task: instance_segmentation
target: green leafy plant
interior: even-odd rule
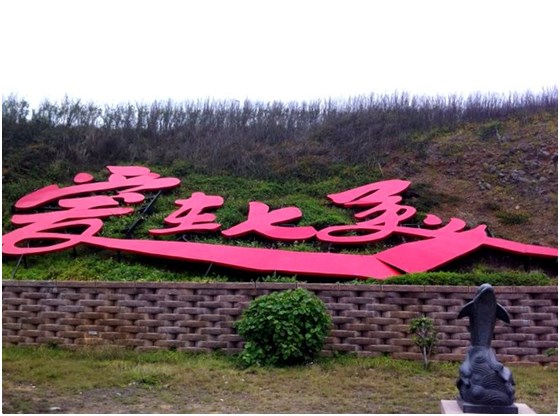
[[[483,140],[487,140],[493,137],[497,137],[500,138],[501,131],[503,130],[503,126],[501,122],[497,121],[491,121],[491,122],[484,124],[479,128],[478,133],[479,137]]]
[[[524,224],[528,222],[530,218],[529,214],[522,212],[518,212],[500,211],[496,213],[496,215],[502,224],[507,225],[513,225]]]
[[[430,361],[430,358],[436,347],[437,343],[437,334],[432,319],[425,317],[421,317],[410,320],[409,334],[412,334],[415,345],[420,348],[423,358],[424,368],[428,369]]]
[[[549,348],[545,350],[544,353],[547,357],[557,356],[558,354],[558,348]]]
[[[304,289],[300,288],[276,293],[262,296],[254,300],[244,312],[242,318],[236,322],[236,329],[245,341],[244,349],[240,356],[241,363],[246,366],[258,365],[263,366],[276,366],[302,364],[310,361],[319,354],[324,344],[325,339],[331,326],[331,318],[323,302],[315,295]]]
[[[452,272],[448,271],[419,273],[402,275],[389,278],[385,280],[356,280],[349,283],[356,284],[409,285],[440,285],[463,286],[478,286],[484,283],[489,283],[495,286],[544,286],[557,285],[557,278],[551,278],[542,272],[538,271],[529,272],[472,270],[468,272]]]

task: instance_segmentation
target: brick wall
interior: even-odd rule
[[[58,344],[67,348],[74,348],[83,345],[115,345],[147,350],[174,348],[183,351],[221,350],[232,353],[242,350],[243,342],[232,326],[252,299],[267,293],[294,288],[295,284],[235,283],[222,284],[161,283],[55,282],[3,281],[3,345]],[[324,348],[324,354],[340,351],[354,352],[360,355],[388,354],[395,358],[422,359],[407,333],[409,320],[424,314],[434,320],[440,339],[436,360],[462,360],[469,341],[468,318],[457,320],[456,316],[462,306],[473,298],[477,287],[313,284],[297,284],[319,295],[331,313],[334,325]],[[496,287],[498,300],[511,313],[511,325],[497,322],[493,344],[499,359],[505,362],[557,362],[557,357],[545,353],[549,348],[557,348],[557,287]]]

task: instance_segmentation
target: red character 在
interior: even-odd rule
[[[164,235],[206,231],[217,231],[221,225],[215,222],[217,216],[203,211],[208,209],[221,207],[225,200],[220,196],[210,196],[200,192],[194,192],[190,198],[178,200],[174,203],[181,208],[164,218],[164,223],[168,225],[173,225],[174,227],[162,229],[155,229],[148,231],[153,235]]]

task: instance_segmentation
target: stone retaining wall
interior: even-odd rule
[[[410,319],[424,315],[433,319],[439,335],[439,345],[436,360],[462,360],[469,342],[468,319],[456,319],[458,312],[464,304],[472,299],[477,288],[464,286],[424,286],[244,283],[141,283],[3,281],[3,345],[26,345],[57,344],[67,348],[74,348],[83,345],[117,345],[141,350],[174,349],[182,351],[199,351],[220,350],[230,353],[239,352],[243,346],[242,338],[236,334],[233,325],[253,298],[275,291],[303,287],[316,294],[325,302],[332,316],[334,326],[323,349],[325,354],[341,351],[367,355],[387,354],[395,358],[422,359],[407,332]],[[511,314],[511,325],[497,322],[493,344],[499,359],[504,362],[557,362],[557,357],[552,352],[557,346],[557,287],[496,287],[497,299]]]

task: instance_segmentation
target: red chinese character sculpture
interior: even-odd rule
[[[160,190],[173,188],[179,186],[180,180],[176,178],[160,178],[159,174],[152,173],[148,168],[132,166],[134,167],[108,166],[107,168],[111,173],[107,182],[93,182],[93,177],[86,173],[80,173],[73,179],[77,185],[64,188],[60,188],[56,185],[50,185],[33,192],[23,197],[16,202],[15,209],[26,209],[35,208],[60,199],[98,192],[102,192],[119,190],[119,193],[136,193],[143,201],[143,196],[139,192]]]
[[[289,223],[302,217],[302,211],[295,207],[289,207],[277,209],[271,211],[268,205],[261,202],[250,202],[249,207],[248,220],[222,232],[223,235],[233,238],[242,236],[251,233],[255,233],[259,235],[273,240],[282,241],[289,241],[306,240],[311,238],[315,235],[316,231],[313,227],[309,226],[303,227],[289,227],[277,225],[283,223]]]
[[[174,203],[181,208],[165,218],[164,223],[168,225],[175,225],[175,227],[170,228],[149,230],[150,234],[155,235],[165,235],[191,232],[206,231],[216,231],[220,228],[220,224],[215,223],[216,215],[208,213],[203,213],[204,210],[211,208],[218,208],[222,206],[224,201],[222,197],[218,196],[209,196],[201,192],[194,192],[190,198],[182,200],[178,200]]]
[[[44,254],[66,249],[80,244],[143,255],[177,260],[212,263],[223,266],[266,273],[276,272],[324,277],[383,279],[401,274],[434,270],[484,246],[517,254],[548,258],[557,258],[559,250],[489,237],[483,225],[467,231],[465,221],[453,217],[444,227],[440,218],[430,213],[424,220],[425,228],[407,227],[401,224],[413,217],[416,211],[413,207],[400,205],[402,193],[411,183],[403,180],[390,180],[370,184],[328,196],[333,203],[346,207],[362,209],[354,215],[360,221],[353,225],[335,225],[318,231],[309,226],[286,226],[302,217],[302,212],[296,207],[273,209],[261,202],[250,202],[247,220],[221,232],[225,237],[233,238],[252,233],[278,241],[306,240],[315,237],[321,241],[332,243],[359,244],[375,242],[396,234],[418,239],[375,254],[367,255],[293,251],[192,242],[110,238],[97,236],[103,225],[102,218],[133,213],[133,208],[119,206],[119,201],[128,204],[137,204],[145,201],[142,192],[166,190],[179,186],[180,180],[176,178],[163,178],[144,167],[128,167],[108,166],[110,175],[107,181],[96,182],[90,174],[80,173],[75,176],[74,185],[63,188],[54,185],[46,186],[23,197],[14,204],[17,210],[35,209],[50,203],[58,202],[59,211],[13,215],[12,222],[21,227],[4,235],[2,253],[8,255]],[[222,197],[196,192],[189,198],[176,201],[179,209],[165,218],[164,223],[172,227],[150,230],[150,234],[157,235],[197,232],[214,232],[220,228],[215,215],[204,211],[221,207],[224,202]],[[113,195],[94,195],[110,191]]]

